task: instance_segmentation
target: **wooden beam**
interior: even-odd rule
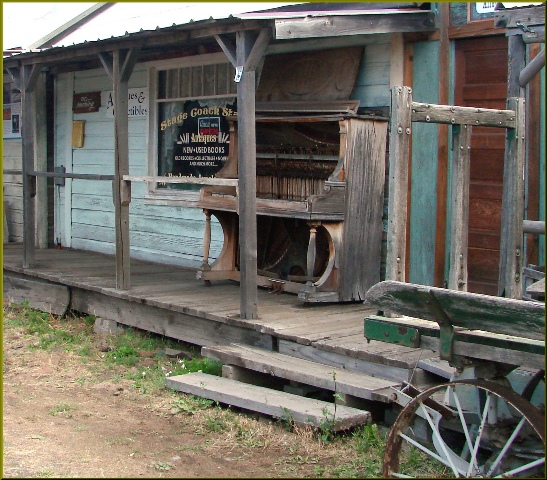
[[[408,159],[409,143],[411,136],[411,109],[412,97],[411,88],[396,86],[391,89],[391,113],[389,151],[389,185],[387,246],[386,275],[387,280],[405,281],[407,212],[408,194],[408,180],[409,164]]]
[[[98,55],[101,62],[107,74],[111,81],[113,81],[113,62],[112,58],[108,52],[100,52]]]
[[[36,206],[35,202],[36,190],[36,177],[30,176],[30,172],[35,170],[34,165],[34,142],[35,130],[33,92],[40,70],[40,65],[33,65],[31,66],[22,66],[20,72],[21,84],[22,120],[22,167],[23,199],[23,268],[30,268],[34,265],[35,257],[35,237],[36,231],[35,220]]]
[[[458,125],[453,127],[453,140],[451,201],[451,213],[450,224],[451,228],[450,243],[450,266],[448,284],[448,288],[452,290],[467,291],[467,268],[468,246],[469,204],[470,162],[471,135],[472,127],[467,125]]]
[[[311,17],[275,20],[275,40],[336,36],[409,32],[423,32],[435,30],[433,12],[423,11],[424,12],[373,14],[366,13],[356,16],[333,16]]]
[[[444,105],[440,105],[412,102],[412,121],[416,122],[452,124],[465,124],[477,126],[502,127],[514,128],[516,123],[515,112],[511,110],[501,110],[470,107],[463,107]]]
[[[435,240],[434,285],[440,287],[444,286],[446,234],[447,198],[448,182],[448,126],[441,124],[438,127],[437,172],[437,194]],[[440,11],[440,27],[439,56],[439,102],[442,104],[449,104],[449,95],[450,85],[449,76],[450,54],[450,43],[448,37],[448,29],[450,17],[449,3],[442,3],[439,5]]]
[[[121,67],[120,76],[120,80],[124,83],[128,82],[130,77],[137,62],[138,57],[141,47],[140,45],[129,49],[125,56],[125,58]]]
[[[228,59],[234,68],[234,70],[237,66],[236,55],[236,49],[235,45],[227,35],[216,35],[215,33],[214,37],[219,45],[226,55]]]
[[[526,65],[526,45],[520,35],[508,37],[508,83],[507,98],[518,97],[524,97],[524,92],[519,82],[519,78],[520,74]]]
[[[260,32],[254,43],[250,52],[247,58],[244,66],[244,70],[252,71],[256,71],[257,68],[264,56],[264,54],[272,35],[270,28],[262,28]]]
[[[507,132],[504,167],[502,206],[500,260],[498,292],[499,296],[518,299],[522,298],[523,238],[524,196],[525,137],[525,102],[523,98],[508,98],[508,108],[514,109],[517,115],[516,127]]]
[[[497,28],[518,28],[522,26],[525,28],[529,28],[533,26],[537,26],[544,25],[545,21],[545,7],[543,6],[531,6],[526,8],[508,9],[495,13],[495,23]]]
[[[130,255],[129,232],[129,204],[122,198],[123,192],[122,186],[123,176],[129,174],[128,124],[128,75],[123,68],[119,49],[113,52],[113,81],[115,144],[114,154],[115,158],[115,163],[113,187],[115,214],[116,246],[116,289],[129,290],[130,282]]]
[[[248,319],[258,318],[256,277],[257,273],[257,230],[256,207],[256,117],[255,112],[256,72],[253,68],[245,69],[246,64],[252,67],[258,65],[260,59],[257,54],[263,55],[265,47],[264,42],[266,33],[254,40],[250,31],[238,31],[236,35],[236,62],[240,77],[237,87],[238,125],[238,134],[239,210],[239,222],[241,289],[240,308],[241,318]]]

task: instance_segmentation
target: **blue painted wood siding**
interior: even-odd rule
[[[55,166],[63,165],[69,171],[76,173],[114,174],[114,120],[106,117],[106,106],[102,105],[98,112],[83,114],[72,114],[72,88],[75,93],[98,91],[112,91],[112,83],[102,69],[58,75],[56,82],[55,129]],[[186,266],[197,267],[202,263],[203,247],[204,217],[202,209],[177,206],[152,205],[145,202],[146,184],[135,181],[132,186],[132,201],[130,205],[130,232],[131,254],[135,258]],[[114,210],[111,181],[76,180],[66,182],[66,187],[58,187],[55,196],[56,221],[55,236],[65,246],[111,254],[115,252]],[[389,64],[390,36],[380,35],[372,41],[368,40],[352,98],[361,100],[361,105],[369,107],[388,106],[390,97],[389,88]],[[147,140],[148,117],[136,118],[129,117],[129,167],[131,175],[148,175]],[[84,148],[71,148],[71,120],[86,120]],[[218,257],[223,241],[222,230],[217,222],[213,220],[210,258]],[[137,65],[129,82],[129,88],[147,87],[147,73],[145,65]]]

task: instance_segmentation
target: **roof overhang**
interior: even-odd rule
[[[410,10],[380,10],[376,11],[360,12],[354,15],[326,15],[308,16],[303,18],[281,19],[275,19],[275,39],[280,40],[339,36],[392,33],[427,32],[435,30],[435,15],[432,11]]]
[[[243,18],[209,19],[126,34],[122,36],[76,44],[23,52],[4,57],[3,62],[4,69],[13,69],[25,65],[37,64],[55,71],[74,71],[102,67],[99,55],[117,50],[132,49],[139,49],[139,62],[221,51],[215,37],[220,35],[229,36],[244,30],[258,31],[264,28],[272,29],[272,44],[281,44],[291,40],[377,34],[388,33],[427,32],[435,30],[435,16],[433,12],[414,8],[406,9],[393,9],[341,12],[311,14],[298,18],[252,18]]]

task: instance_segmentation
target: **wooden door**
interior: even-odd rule
[[[486,127],[473,127],[470,172],[469,226],[468,249],[468,291],[493,295],[497,295],[498,274],[499,268],[503,172],[505,141],[505,129]],[[508,44],[505,36],[495,36],[460,40],[456,41],[456,62],[455,105],[501,109],[506,109]]]

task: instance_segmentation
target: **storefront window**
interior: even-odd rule
[[[157,69],[156,121],[157,175],[166,177],[179,176],[212,177],[221,169],[227,160],[229,151],[229,128],[228,117],[236,115],[236,87],[229,63],[215,63],[203,65],[196,65],[180,68]],[[157,192],[163,189],[191,191],[200,189],[201,185],[192,185],[157,183]]]

